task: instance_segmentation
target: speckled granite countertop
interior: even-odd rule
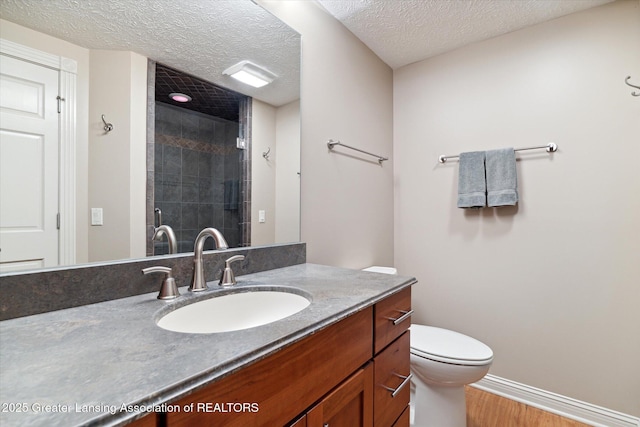
[[[0,322],[0,423],[3,427],[28,425],[32,426],[121,425],[136,418],[142,412],[130,407],[121,412],[123,406],[139,405],[143,412],[151,406],[166,404],[189,394],[198,388],[235,371],[350,315],[414,283],[416,279],[310,264],[302,264],[238,277],[236,289],[258,286],[294,287],[311,296],[311,305],[297,314],[264,326],[232,332],[209,334],[184,334],[161,329],[156,324],[158,317],[173,306],[209,297],[220,291],[215,283],[208,283],[212,290],[194,294],[181,287],[182,297],[171,302],[157,300],[153,293]]]

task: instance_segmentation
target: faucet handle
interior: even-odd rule
[[[157,298],[160,299],[168,300],[177,298],[180,294],[177,288],[175,280],[172,276],[172,269],[168,267],[162,266],[152,266],[154,267],[149,267],[142,270],[143,274],[147,274],[159,272],[160,273],[165,273],[166,275],[165,279],[163,280],[161,288]]]
[[[232,262],[244,260],[246,256],[242,255],[236,255],[231,257],[225,261],[225,268],[219,283],[219,286],[232,286],[236,284],[235,276],[232,269],[230,265]]]
[[[240,261],[245,259],[245,256],[243,255],[235,255],[226,260],[225,263],[226,268],[229,268],[231,263],[236,261]]]

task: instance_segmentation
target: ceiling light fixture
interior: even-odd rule
[[[257,65],[245,60],[238,63],[230,67],[223,71],[223,75],[227,75],[247,84],[257,88],[264,86],[272,82],[276,77],[274,74]]]
[[[173,101],[184,103],[189,102],[193,99],[190,96],[182,93],[171,93],[169,96]]]

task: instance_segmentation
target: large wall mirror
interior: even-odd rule
[[[77,143],[76,200],[75,263],[119,260],[167,253],[166,233],[150,240],[160,222],[175,229],[179,251],[192,251],[193,234],[210,225],[228,234],[230,246],[252,246],[299,241],[300,118],[300,35],[251,0],[219,0],[203,2],[188,0],[163,0],[106,2],[102,0],[48,0],[2,0],[0,38],[77,62],[77,97],[74,129]],[[227,70],[245,62],[260,68],[257,72],[272,82],[257,89],[233,78]],[[3,246],[1,272],[56,266],[58,262],[5,263],[8,252]],[[19,65],[2,85],[11,88],[24,77]],[[190,106],[172,100],[166,92],[186,93],[194,104]],[[3,232],[11,228],[10,216],[2,212]],[[3,65],[14,59],[3,50]],[[3,186],[3,200],[13,191]],[[3,99],[3,112],[10,109]]]

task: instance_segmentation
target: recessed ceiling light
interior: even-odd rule
[[[247,84],[257,88],[264,86],[272,82],[276,77],[274,74],[259,66],[248,61],[242,61],[223,71],[223,75],[227,75]]]
[[[181,93],[171,93],[169,96],[171,99],[177,102],[186,103],[184,102],[189,102],[193,99],[191,97],[185,94]]]

